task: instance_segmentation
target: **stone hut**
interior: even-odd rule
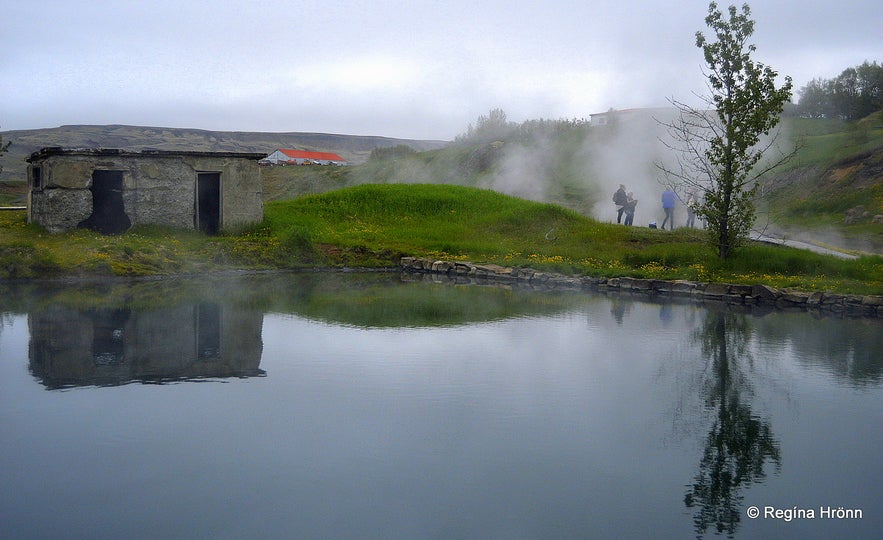
[[[82,227],[109,234],[120,233],[134,225],[151,224],[201,230],[209,234],[237,225],[259,222],[263,219],[262,182],[258,162],[265,154],[247,153],[150,150],[134,151],[115,149],[68,149],[51,147],[35,152],[28,159],[28,222],[40,224],[52,233]]]

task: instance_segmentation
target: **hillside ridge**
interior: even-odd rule
[[[144,149],[210,151],[262,152],[269,153],[279,148],[293,148],[311,151],[321,151],[337,153],[352,163],[363,163],[374,148],[407,145],[419,152],[441,148],[447,145],[448,141],[404,139],[380,136],[338,134],[310,132],[275,132],[217,131],[194,128],[176,128],[156,126],[136,126],[119,124],[99,125],[85,124],[36,129],[0,131],[3,141],[11,143],[8,152],[0,155],[0,181],[25,181],[26,159],[30,154],[44,147],[81,147],[120,148],[134,150]]]

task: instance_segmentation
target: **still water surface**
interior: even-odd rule
[[[815,319],[804,313],[747,314],[646,297],[508,290],[503,288],[403,282],[398,275],[305,275],[87,286],[4,286],[0,292],[0,538],[693,538],[697,537],[876,538],[883,536],[883,478],[879,459],[883,441],[883,325],[873,320]],[[862,517],[834,519],[840,507]],[[751,506],[759,507],[760,518],[749,518]]]

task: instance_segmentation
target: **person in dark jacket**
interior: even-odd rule
[[[618,208],[617,211],[617,224],[621,223],[621,221],[626,205],[628,201],[627,196],[624,185],[621,183],[619,189],[614,193],[613,197],[613,201]]]
[[[633,193],[629,192],[627,195],[627,201],[624,207],[625,219],[624,224],[630,226],[633,224],[634,217],[636,206],[638,201],[633,198]]]

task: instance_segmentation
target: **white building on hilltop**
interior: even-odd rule
[[[337,154],[328,152],[316,152],[288,149],[277,149],[261,161],[261,164],[282,165],[302,165],[306,164],[333,165],[348,165],[347,161]]]

